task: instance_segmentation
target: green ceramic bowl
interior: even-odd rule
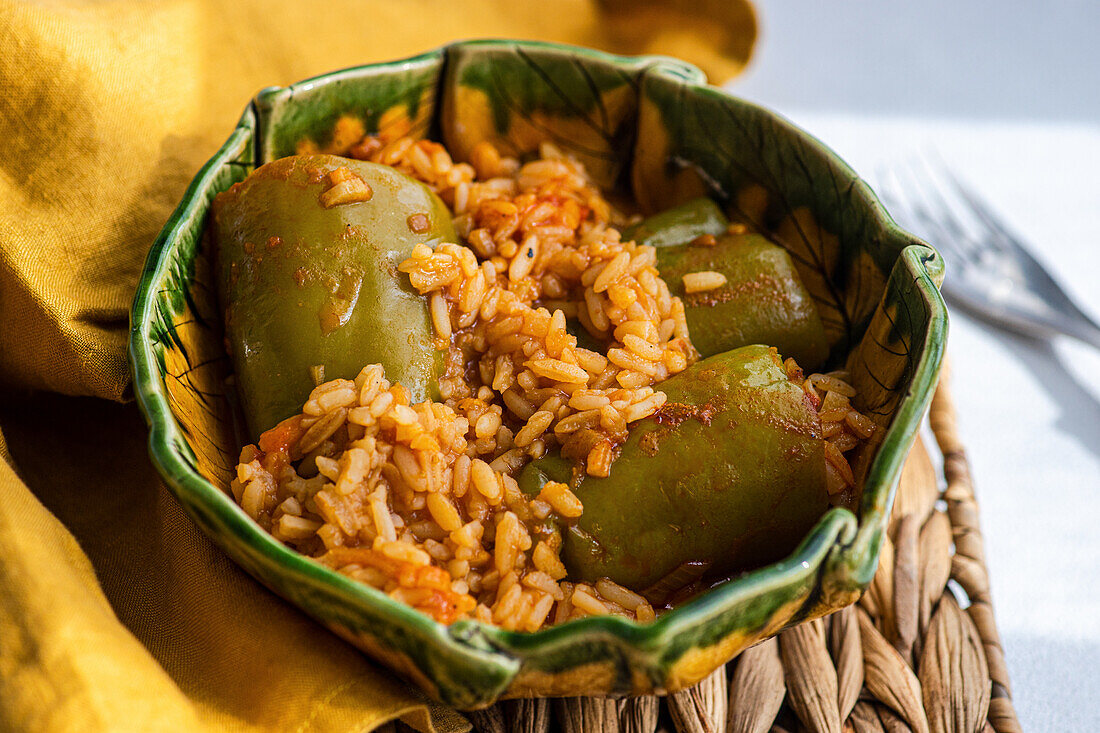
[[[896,226],[866,184],[826,147],[785,120],[706,84],[702,72],[679,61],[656,57],[618,57],[580,48],[514,41],[477,41],[457,44],[405,60],[344,70],[258,94],[225,144],[200,171],[149,253],[133,307],[130,349],[136,395],[149,423],[151,456],[168,485],[202,530],[258,580],[367,653],[405,675],[435,698],[461,708],[481,707],[500,697],[665,692],[691,685],[750,645],[794,623],[822,615],[854,601],[872,579],[898,475],[938,378],[948,321],[937,286],[942,280],[942,262],[933,250]],[[581,158],[602,185],[632,195],[644,211],[658,210],[705,192],[721,203],[733,219],[748,222],[788,249],[816,300],[830,339],[831,365],[849,368],[863,408],[882,428],[853,463],[865,487],[854,512],[839,507],[829,511],[788,559],[738,577],[647,625],[612,617],[582,619],[535,633],[510,632],[468,620],[447,627],[278,543],[240,511],[227,491],[241,443],[234,431],[226,379],[229,368],[221,337],[204,224],[212,198],[261,164],[310,145],[326,149],[340,117],[346,129],[396,129],[443,140],[458,158],[484,138],[517,155],[532,151],[547,138]]]

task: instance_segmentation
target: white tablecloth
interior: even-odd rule
[[[827,143],[873,184],[881,170],[934,150],[998,210],[1085,309],[1100,321],[1100,128],[1090,116],[1100,109],[1100,52],[1096,43],[1066,51],[1082,33],[1100,31],[1100,3],[1000,4],[994,24],[988,5],[970,30],[974,48],[961,50],[943,41],[942,21],[971,11],[976,4],[933,1],[922,11],[909,8],[899,24],[891,24],[889,13],[866,3],[760,3],[765,31],[756,69],[734,91],[776,109]],[[1004,334],[953,310],[948,348],[960,428],[973,465],[997,621],[1003,637],[1016,707],[1025,731],[1100,731],[1100,352],[1063,338],[1048,344]],[[1050,80],[1036,95],[1025,95],[1032,78]],[[863,64],[880,51],[885,59],[877,70]],[[1038,24],[1049,5],[1056,26]],[[898,99],[876,106],[884,88]],[[953,71],[940,85],[953,88],[942,94],[935,75]],[[1027,47],[1010,47],[1014,34],[1027,41]],[[985,55],[991,53],[1003,62],[999,72]],[[896,59],[882,36],[895,39]],[[897,91],[901,82],[914,91],[909,97]],[[1022,101],[1014,107],[1004,97],[1014,95]]]
[[[1100,730],[1100,352],[1066,339],[1048,343],[1014,337],[984,325],[952,309],[948,350],[961,433],[972,460],[997,620],[1002,632],[1018,711],[1026,730]],[[874,173],[879,166],[932,146],[1010,222],[1087,311],[1100,316],[1100,130],[1071,126],[855,118],[804,113],[795,119],[839,151],[859,171]]]

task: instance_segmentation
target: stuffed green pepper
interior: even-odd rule
[[[214,200],[212,226],[227,339],[250,432],[255,436],[296,412],[318,381],[355,377],[364,363],[380,362],[391,379],[409,389],[413,402],[436,397],[443,359],[434,342],[428,305],[396,268],[418,242],[455,238],[450,216],[444,204],[423,184],[387,166],[331,156],[313,155],[284,158],[263,166]]]
[[[651,216],[640,222],[623,230],[623,240],[634,240],[637,244],[658,247],[687,243],[701,236],[718,236],[726,233],[729,221],[716,202],[709,198],[703,197],[694,199]]]
[[[760,235],[749,233],[742,225],[733,229],[715,201],[700,197],[654,215],[623,231],[623,237],[657,248],[658,269],[673,295],[682,297],[693,344],[703,358],[749,344],[767,344],[777,347],[783,355],[795,358],[805,369],[819,368],[828,354],[824,330],[810,294],[806,290],[787,251]]]
[[[792,381],[776,350],[763,346],[748,346],[703,360],[659,385],[669,399],[657,414],[634,425],[606,479],[583,475],[572,462],[555,455],[529,464],[521,475],[519,488],[536,496],[547,481],[567,482],[583,505],[583,514],[565,529],[562,557],[571,577],[592,582],[604,576],[636,591],[646,589],[686,562],[706,563],[711,572],[723,574],[773,561],[789,553],[828,507],[824,440],[817,412],[799,383]]]

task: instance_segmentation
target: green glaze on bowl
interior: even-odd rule
[[[257,95],[228,141],[198,174],[149,253],[133,306],[130,352],[137,396],[150,426],[150,455],[171,489],[202,530],[260,581],[375,658],[393,667],[436,698],[460,708],[481,707],[500,697],[665,692],[692,684],[750,645],[794,623],[822,615],[854,601],[872,579],[899,472],[937,381],[948,321],[937,287],[942,280],[942,262],[932,249],[896,226],[864,182],[824,145],[776,115],[706,85],[698,69],[661,57],[620,57],[560,45],[506,41],[461,42],[411,59],[344,70]],[[211,253],[203,228],[212,198],[263,162],[305,150],[341,151],[357,134],[383,129],[443,140],[459,160],[481,139],[491,140],[510,153],[523,155],[548,139],[582,160],[601,184],[632,196],[649,213],[705,193],[720,203],[732,219],[746,222],[787,248],[817,304],[829,338],[830,366],[847,368],[859,393],[859,405],[881,427],[852,463],[865,488],[852,510],[830,509],[789,558],[731,580],[647,625],[612,617],[587,618],[534,633],[511,632],[469,620],[447,627],[282,545],[244,515],[227,491],[242,442],[230,419],[233,396],[210,269]]]

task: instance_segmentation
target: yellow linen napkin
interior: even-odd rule
[[[365,731],[397,715],[420,730],[465,730],[465,718],[429,702],[387,670],[373,663],[246,576],[197,531],[159,481],[146,456],[144,426],[135,407],[102,400],[127,400],[130,378],[125,355],[129,306],[147,249],[198,168],[226,137],[254,92],[340,67],[406,56],[462,37],[521,37],[577,43],[622,53],[665,52],[697,63],[719,82],[744,68],[756,34],[748,0],[667,0],[638,7],[627,0],[527,3],[514,0],[330,0],[324,3],[197,0],[0,3],[0,248],[0,729],[36,731],[197,730],[272,731]]]

